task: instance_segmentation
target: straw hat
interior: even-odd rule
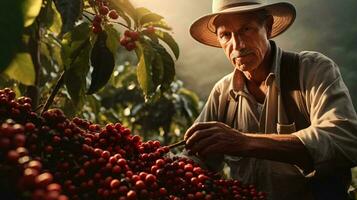
[[[260,10],[265,9],[270,14],[274,17],[274,22],[272,28],[271,38],[275,37],[285,31],[293,22],[295,18],[296,14],[295,8],[292,4],[285,2],[273,3],[269,4],[264,0],[213,0],[212,5],[212,13],[204,16],[194,21],[190,28],[190,33],[194,39],[204,44],[209,45],[215,47],[221,47],[217,39],[215,32],[215,28],[213,24],[214,21],[217,16],[223,14],[238,13],[242,13]]]

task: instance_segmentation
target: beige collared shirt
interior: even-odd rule
[[[283,134],[294,134],[299,138],[309,151],[314,161],[315,172],[320,170],[326,173],[333,170],[333,166],[338,165],[347,166],[351,163],[357,164],[357,119],[348,90],[342,79],[337,65],[329,58],[317,52],[305,51],[299,53],[300,59],[300,86],[310,118],[311,126],[296,132],[294,124],[288,124],[287,116],[280,95],[280,63],[282,52],[280,48],[276,47],[273,53],[274,57],[271,72],[265,80],[268,88],[265,101],[261,108],[254,98],[245,87],[244,75],[238,69],[226,76],[216,83],[203,110],[195,122],[214,121],[221,121],[242,132],[262,134],[270,133]],[[225,160],[229,167],[231,177],[249,183],[255,184],[259,190],[268,192],[268,199],[280,200],[311,199],[310,193],[307,187],[307,176],[313,176],[315,173],[305,174],[293,165],[261,159],[234,157],[226,155]],[[227,121],[227,106],[230,102],[235,104],[234,116],[232,121]],[[340,158],[345,157],[348,161]],[[276,46],[272,40],[271,44]]]

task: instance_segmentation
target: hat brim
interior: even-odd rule
[[[290,25],[294,22],[296,15],[295,7],[291,4],[286,2],[279,2],[281,3],[265,4],[256,4],[230,8],[219,12],[206,15],[198,19],[193,22],[190,28],[190,33],[193,38],[202,43],[210,46],[217,47],[221,47],[219,43],[215,32],[215,28],[213,24],[214,19],[219,15],[226,14],[239,13],[243,13],[250,12],[263,9],[267,10],[273,17],[274,21],[270,38],[275,37],[287,30]]]

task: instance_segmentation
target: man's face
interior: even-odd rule
[[[222,15],[218,17],[215,22],[217,33],[218,41],[220,42],[221,46],[231,63],[242,72],[251,72],[257,69],[262,62],[269,48],[269,42],[268,38],[270,27],[266,24],[269,22],[260,22],[256,14],[247,13],[245,14],[234,14]]]

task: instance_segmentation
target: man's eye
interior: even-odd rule
[[[220,38],[222,39],[226,39],[230,38],[230,35],[232,35],[228,32],[224,32],[220,34]]]
[[[244,30],[242,31],[246,32],[251,30],[251,28],[250,27],[246,27],[242,29]]]

